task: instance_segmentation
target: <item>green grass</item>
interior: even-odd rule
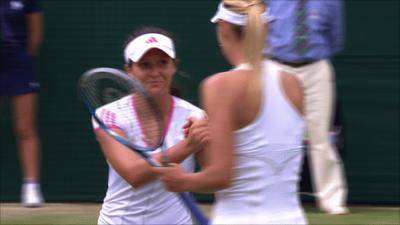
[[[59,204],[53,203],[47,204],[43,207],[39,208],[26,208],[22,207],[18,204],[13,203],[9,203],[5,204],[3,202],[0,206],[0,224],[20,224],[18,225],[26,224],[51,224],[55,225],[62,224],[74,224],[81,225],[92,224],[97,224],[97,219],[100,206],[99,204],[83,203]]]
[[[338,225],[342,224],[345,225],[380,225],[400,225],[400,207],[357,207],[353,206],[355,207],[350,207],[350,214],[344,215],[327,215],[320,212],[316,208],[312,207],[306,207],[306,211],[308,219],[310,224],[320,225],[329,225],[327,224]]]
[[[38,224],[45,225],[49,224],[56,225],[70,225],[74,224],[78,225],[92,225],[97,223],[98,212],[100,208],[100,204],[88,203],[50,203],[40,208],[24,208],[15,203],[0,203],[0,225],[15,224],[21,225],[24,224]],[[400,225],[400,207],[376,207],[356,206],[350,207],[351,213],[346,215],[334,216],[323,214],[311,205],[307,205],[305,207],[309,223],[313,225],[337,225],[341,224],[352,225]],[[202,205],[202,209],[208,214],[210,209],[210,205]]]

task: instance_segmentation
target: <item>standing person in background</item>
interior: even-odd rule
[[[211,219],[213,224],[307,224],[298,194],[298,187],[304,150],[302,144],[304,124],[302,116],[302,92],[300,82],[291,74],[281,71],[267,60],[263,59],[262,52],[265,42],[267,15],[265,6],[262,0],[224,0],[220,4],[217,12],[211,21],[216,24],[216,31],[219,43],[225,57],[235,69],[210,76],[203,83],[201,89],[202,102],[208,117],[211,136],[208,146],[202,151],[206,161],[201,166],[201,171],[194,173],[187,173],[178,166],[154,168],[167,188],[172,191],[215,192],[215,199]],[[192,126],[205,120],[192,120]],[[187,135],[192,136],[191,126]]]
[[[96,136],[109,166],[108,187],[101,209],[98,224],[127,224],[131,225],[172,224],[192,224],[191,215],[177,195],[167,191],[152,171],[147,161],[117,141],[99,127],[97,123],[93,122]],[[183,127],[189,117],[201,117],[205,114],[201,109],[178,97],[171,95],[171,85],[177,69],[177,62],[174,44],[170,34],[166,31],[157,27],[144,27],[136,30],[129,37],[124,48],[125,70],[129,75],[133,76],[142,83],[156,102],[162,113],[166,128],[164,142],[169,159],[175,163],[181,163],[186,170],[193,171],[195,166],[195,153],[201,148],[202,140],[206,140],[207,130],[201,128],[197,129],[199,135],[194,140],[193,135],[189,138],[185,138]],[[132,124],[123,119],[126,112],[117,107],[121,104],[132,104],[132,117],[135,117],[135,96],[132,94],[99,108],[99,115],[108,118],[111,114],[113,119],[105,119],[113,129],[113,131],[130,140],[146,142],[146,136],[138,137],[134,136],[133,127],[140,126],[140,122]],[[151,153],[160,163],[161,157],[158,149]]]
[[[22,204],[27,207],[40,207],[43,203],[43,199],[40,187],[40,143],[36,123],[39,83],[35,75],[34,62],[34,57],[37,55],[42,38],[43,22],[43,16],[39,4],[39,0],[2,0],[0,3],[0,65],[0,96],[10,96],[13,114],[14,130],[18,145],[23,181],[21,197]]]
[[[343,49],[344,42],[343,25],[343,2],[339,0],[320,1],[300,0],[264,0],[268,6],[271,20],[265,53],[273,62],[275,66],[292,73],[301,81],[305,97],[305,116],[309,149],[308,154],[313,185],[319,208],[327,214],[342,214],[349,213],[346,204],[347,192],[348,192],[342,163],[335,146],[330,142],[329,131],[331,126],[335,97],[335,81],[334,70],[329,59]]]

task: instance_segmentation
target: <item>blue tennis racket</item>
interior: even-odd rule
[[[126,146],[147,161],[152,166],[157,167],[168,164],[168,158],[163,150],[164,136],[164,123],[161,111],[153,98],[142,84],[133,77],[120,70],[111,68],[95,68],[84,73],[79,80],[78,85],[78,95],[93,118],[104,131],[120,143]],[[145,137],[142,142],[133,141],[121,136],[112,130],[112,116],[99,115],[98,108],[108,104],[113,103],[123,98],[131,98],[133,101],[118,101],[118,116],[124,117],[124,120],[133,124],[140,124],[140,126],[134,126],[130,127],[131,136],[136,137]],[[208,225],[208,220],[198,207],[194,198],[190,193],[177,193],[182,201],[189,210],[199,225]],[[159,148],[161,149],[162,159],[162,163],[158,162],[149,153]],[[132,108],[134,107],[136,116],[132,116]]]

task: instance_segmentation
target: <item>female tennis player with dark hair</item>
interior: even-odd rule
[[[207,130],[205,124],[198,126],[197,134],[186,139],[182,128],[186,123],[189,117],[202,117],[204,113],[201,109],[180,98],[171,95],[170,90],[173,77],[177,69],[175,50],[173,41],[168,33],[160,28],[152,27],[144,27],[134,32],[127,42],[124,51],[125,71],[141,82],[158,104],[165,122],[165,137],[164,141],[168,157],[171,162],[179,163],[188,171],[193,171],[195,166],[194,155],[207,140]],[[192,224],[191,215],[182,203],[175,193],[168,192],[157,178],[146,161],[110,136],[94,122],[95,132],[109,166],[108,189],[100,213],[98,224],[149,224]],[[118,107],[126,101],[135,102],[135,95],[130,95],[97,109],[102,120],[117,133],[129,140],[146,142],[146,137],[139,137],[132,134],[134,129]],[[158,149],[151,153],[160,163],[162,155]],[[135,103],[131,103],[134,112]],[[132,112],[132,117],[136,116]]]
[[[266,30],[265,23],[269,21],[264,3],[260,0],[226,0],[220,3],[217,13],[211,20],[216,26],[216,31],[219,42],[226,59],[234,66],[233,70],[215,74],[204,81],[201,88],[201,94],[203,105],[208,117],[211,136],[209,144],[203,151],[207,160],[199,173],[187,173],[178,166],[155,168],[166,187],[171,191],[216,192],[216,197],[211,219],[213,224],[307,224],[298,195],[299,176],[303,157],[302,138],[303,138],[302,93],[299,81],[286,72],[277,70],[269,61],[262,58],[262,52]],[[200,120],[192,120],[194,125]]]

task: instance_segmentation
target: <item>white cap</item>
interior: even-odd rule
[[[142,56],[149,50],[153,48],[161,49],[165,53],[172,58],[175,58],[175,52],[174,45],[171,39],[164,35],[157,33],[148,33],[140,36],[131,41],[127,46],[124,51],[124,58],[127,63],[129,59],[135,62],[139,61]]]
[[[225,7],[223,2],[221,2],[218,7],[216,14],[212,17],[210,21],[214,23],[218,22],[219,20],[223,20],[233,24],[241,26],[245,26],[247,22],[247,15],[237,13],[230,10]],[[261,15],[265,23],[269,22],[273,20],[268,14],[268,11],[264,11]]]

